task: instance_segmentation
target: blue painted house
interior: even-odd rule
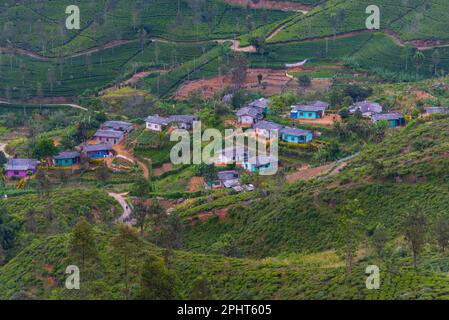
[[[80,153],[77,151],[70,151],[68,152],[62,152],[58,154],[59,155],[53,157],[53,160],[54,166],[59,167],[71,166],[75,164],[80,162]]]
[[[261,155],[247,159],[243,162],[243,167],[247,170],[251,172],[258,172],[256,171],[262,172],[271,169],[274,164],[275,161],[277,161],[274,157],[267,155]]]
[[[93,159],[101,159],[110,156],[112,153],[112,146],[109,144],[96,144],[94,145],[86,145],[83,149],[83,151],[88,158]]]
[[[403,115],[401,113],[395,112],[392,112],[388,113],[374,114],[371,118],[374,123],[376,123],[380,121],[388,121],[388,127],[393,129],[394,128],[405,126],[406,122]]]
[[[281,129],[280,134],[281,140],[290,143],[296,143],[300,144],[307,143],[311,142],[313,139],[313,135],[311,131],[294,128],[284,127],[286,128]]]
[[[323,118],[325,114],[326,108],[327,110],[326,106],[317,104],[315,105],[300,105],[292,106],[292,111],[291,109],[290,117],[293,119],[303,119],[314,120]]]

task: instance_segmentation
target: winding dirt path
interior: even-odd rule
[[[129,151],[125,148],[125,143],[123,140],[122,143],[113,146],[113,150],[119,155],[129,160],[131,160],[138,164],[141,168],[142,168],[144,177],[147,179],[149,178],[149,170],[145,163],[142,162]]]
[[[295,2],[284,1],[262,0],[255,2],[251,0],[225,0],[225,2],[231,5],[248,7],[252,9],[267,9],[274,10],[291,11],[307,13],[314,7],[303,4]]]
[[[134,224],[130,221],[131,209],[124,197],[127,196],[127,193],[124,193],[120,194],[111,192],[107,194],[115,199],[120,205],[122,207],[123,211],[122,215],[117,219],[116,223],[122,222],[130,224]]]

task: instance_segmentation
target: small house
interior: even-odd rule
[[[313,133],[310,131],[297,128],[292,128],[286,127],[282,129],[281,128],[280,134],[281,140],[290,143],[295,143],[302,144],[311,142],[313,139]]]
[[[361,112],[362,115],[366,117],[370,117],[375,114],[378,114],[383,112],[383,108],[380,104],[372,102],[366,101],[361,101],[363,102],[358,102],[350,106],[349,109],[350,113],[354,113],[358,111]]]
[[[234,146],[236,147],[226,148],[225,148],[221,150],[215,154],[215,159],[214,164],[218,166],[223,165],[233,164],[242,165],[242,164],[248,157],[248,151],[243,147]]]
[[[253,125],[253,129],[254,128],[257,135],[260,136],[264,137],[268,139],[272,139],[273,138],[272,131],[278,131],[278,132],[284,127],[281,125],[277,124],[273,122],[263,120]]]
[[[391,113],[374,114],[371,118],[374,123],[376,123],[383,120],[388,121],[389,126],[387,127],[391,128],[395,128],[398,127],[405,126],[406,123],[404,118],[402,114],[397,112],[389,112]]]
[[[178,129],[191,130],[193,129],[193,122],[198,121],[198,117],[190,115],[173,115],[168,118],[169,125],[170,124],[176,126]]]
[[[266,171],[272,168],[275,161],[277,161],[275,158],[269,155],[260,155],[248,159],[248,160],[244,160],[243,167],[250,172]]]
[[[323,118],[325,114],[325,112],[327,108],[325,106],[315,105],[294,105],[296,106],[292,106],[292,109],[290,115],[291,119],[303,119],[314,120]]]
[[[252,125],[260,121],[264,118],[263,114],[260,109],[251,107],[244,107],[240,109],[239,109],[236,114],[238,118],[238,122],[242,125]]]
[[[240,185],[240,176],[237,170],[228,170],[226,171],[221,171],[217,173],[217,174],[218,179],[212,183],[212,188],[216,189],[219,188],[232,188]]]
[[[87,145],[83,147],[83,151],[86,156],[90,159],[101,159],[110,156],[112,153],[112,145],[104,143],[101,144]]]
[[[80,162],[80,152],[76,151],[70,151],[66,152],[62,152],[57,155],[53,157],[53,160],[54,166],[58,167],[62,167],[71,166]]]
[[[153,116],[149,116],[145,119],[146,125],[146,129],[153,131],[157,131],[159,132],[164,130],[169,124],[170,123],[168,118],[161,117],[157,114]]]
[[[15,177],[20,178],[24,178],[28,176],[37,172],[37,168],[39,163],[39,161],[35,159],[25,159],[13,158],[8,161],[6,165],[6,177],[11,178]]]
[[[427,115],[438,114],[449,114],[449,108],[439,107],[427,107],[426,109],[425,107],[425,112]]]
[[[267,112],[269,104],[269,100],[265,98],[261,98],[259,99],[254,101],[246,105],[250,108],[255,108],[259,110],[262,114],[265,114]]]
[[[94,136],[95,140],[99,143],[105,143],[114,144],[112,145],[118,144],[124,140],[125,135],[123,131],[109,130],[98,130],[95,134]]]
[[[125,134],[130,132],[133,130],[133,126],[131,123],[122,121],[108,121],[103,124],[102,124],[101,128],[105,130],[112,130],[124,132]]]

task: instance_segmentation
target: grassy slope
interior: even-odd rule
[[[366,29],[365,22],[368,15],[364,10],[373,3],[368,0],[353,1],[343,0],[329,0],[312,11],[305,17],[296,19],[280,32],[277,36],[269,41],[273,42],[298,40],[316,37],[331,36],[337,34]],[[429,1],[419,0],[412,0],[404,2],[395,2],[384,0],[375,2],[380,9],[381,17],[381,29],[390,29],[396,32],[405,40],[436,38],[439,39],[448,39],[449,35],[444,27],[449,7],[448,1],[440,0],[433,0]],[[333,14],[337,14],[340,10],[344,10],[346,16],[334,31],[330,18]],[[428,6],[424,6],[427,1]]]
[[[179,280],[178,287],[183,298],[188,298],[192,291],[192,285],[197,276],[204,276],[209,280],[214,299],[375,299],[384,298],[388,299],[447,298],[449,280],[441,274],[429,275],[418,275],[404,268],[400,276],[393,276],[388,282],[382,274],[381,283],[381,290],[370,291],[365,289],[365,280],[364,267],[368,262],[356,267],[352,275],[347,276],[337,258],[331,253],[305,256],[297,255],[281,258],[273,258],[261,260],[227,258],[213,255],[206,255],[177,251],[170,260]],[[124,286],[122,269],[117,263],[118,259],[110,249],[108,243],[110,236],[97,229],[97,244],[100,260],[95,266],[95,279],[88,284],[81,282],[82,292],[64,290],[66,266],[73,263],[67,255],[68,236],[55,236],[35,241],[11,261],[0,269],[0,299],[7,299],[20,289],[41,299],[50,298],[76,299],[80,298],[113,299],[123,299]],[[131,262],[130,270],[131,296],[139,289],[139,271],[141,267],[141,258]],[[143,251],[161,255],[161,251],[150,245],[146,244],[141,247]]]
[[[226,4],[221,0],[205,1],[200,7],[196,7],[186,0],[176,2],[169,0],[135,0],[130,2],[122,0],[114,1],[86,1],[78,4],[81,14],[81,30],[68,31],[65,27],[65,9],[68,4],[64,0],[52,1],[51,5],[41,2],[26,0],[19,3],[9,5],[0,16],[0,25],[7,23],[7,33],[16,46],[21,47],[48,54],[57,54],[61,48],[66,53],[75,52],[114,40],[121,39],[138,39],[138,33],[143,27],[147,32],[147,37],[161,37],[166,39],[190,41],[227,38],[247,32],[247,19],[251,19],[254,28],[286,17],[292,13],[280,11],[256,10],[250,10],[240,7],[233,7]],[[26,27],[35,32],[23,32],[23,20],[27,23]]]
[[[449,207],[449,188],[447,168],[449,161],[447,157],[449,126],[446,118],[432,123],[414,124],[392,136],[379,145],[368,147],[343,173],[328,180],[288,185],[280,190],[273,190],[269,196],[255,202],[249,207],[239,205],[230,210],[230,218],[225,222],[220,222],[216,219],[188,228],[186,244],[187,248],[204,252],[221,245],[226,237],[231,238],[236,254],[262,257],[275,255],[281,252],[317,252],[335,247],[340,240],[335,231],[339,209],[347,199],[358,199],[366,213],[364,220],[368,233],[379,223],[385,224],[392,238],[399,235],[398,227],[401,217],[414,203],[419,203],[432,220],[439,213],[447,215]],[[379,180],[375,178],[371,164],[373,158],[383,162],[385,168]],[[396,180],[397,176],[403,179],[399,184]]]

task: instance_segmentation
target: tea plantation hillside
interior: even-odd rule
[[[314,255],[293,255],[285,257],[260,260],[228,258],[216,255],[206,255],[180,251],[175,251],[168,257],[159,249],[147,243],[142,243],[128,266],[130,271],[128,280],[125,277],[122,257],[113,250],[111,236],[95,228],[96,239],[95,244],[95,259],[84,275],[81,290],[66,290],[64,286],[66,277],[65,268],[68,264],[75,263],[74,257],[68,255],[71,238],[70,234],[49,237],[34,241],[24,250],[0,269],[0,299],[8,299],[16,295],[32,298],[63,299],[125,299],[125,286],[128,282],[130,299],[137,297],[141,287],[143,260],[148,255],[152,255],[153,259],[161,259],[165,256],[176,273],[174,287],[177,298],[224,299],[411,299],[448,299],[449,281],[443,272],[418,274],[408,268],[403,268],[400,273],[382,274],[380,290],[367,290],[365,284],[365,268],[370,261],[360,262],[349,276],[345,273],[342,263],[335,254],[329,253]],[[208,289],[208,293],[197,297],[199,282]],[[435,263],[435,257],[429,257],[429,262]]]
[[[187,0],[174,1],[170,0],[125,0],[81,1],[77,3],[80,10],[81,23],[80,30],[66,30],[65,21],[68,16],[65,12],[67,6],[74,4],[73,2],[60,0],[50,2],[28,0],[12,3],[4,3],[0,17],[0,25],[5,26],[0,39],[0,46],[17,47],[29,50],[50,56],[66,55],[110,42],[131,39],[158,37],[166,39],[182,41],[193,41],[230,38],[247,32],[264,24],[269,24],[292,15],[293,13],[275,10],[252,10],[228,5],[222,0],[197,1]],[[30,32],[23,32],[24,28]]]
[[[428,122],[417,121],[409,124],[407,128],[393,134],[380,144],[368,147],[339,174],[326,179],[298,182],[280,187],[273,187],[269,195],[228,206],[230,218],[223,222],[215,218],[188,227],[186,245],[189,249],[205,252],[227,250],[238,256],[265,257],[275,255],[280,252],[291,252],[312,253],[330,249],[336,249],[347,240],[338,231],[337,227],[341,222],[341,215],[345,207],[352,199],[357,199],[364,214],[359,217],[364,229],[364,241],[368,241],[376,228],[380,225],[384,226],[390,240],[401,238],[402,223],[404,216],[417,208],[426,214],[430,225],[434,224],[438,215],[448,216],[449,208],[449,178],[447,169],[449,164],[448,149],[449,126],[448,117]],[[207,208],[220,208],[220,199],[215,203],[208,203]],[[195,210],[190,208],[188,212],[192,214]]]
[[[380,27],[382,31],[394,31],[403,41],[423,39],[444,40],[449,39],[449,34],[446,27],[448,19],[449,3],[443,0],[425,0],[391,1],[385,0],[373,2],[368,0],[353,1],[329,0],[322,3],[306,16],[295,19],[286,26],[274,37],[269,41],[274,42],[281,42],[336,35],[356,31],[366,30],[365,22],[369,14],[365,13],[367,7],[374,4],[380,8]]]

